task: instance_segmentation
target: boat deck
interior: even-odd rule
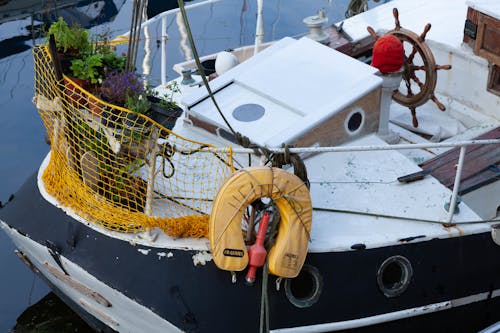
[[[459,192],[462,195],[496,181],[500,179],[500,145],[478,145],[467,148]],[[459,148],[454,148],[421,164],[420,165],[426,174],[430,174],[441,182],[442,184],[451,189],[453,188],[456,166],[460,150]],[[500,138],[500,127],[498,127],[474,139],[496,139]]]

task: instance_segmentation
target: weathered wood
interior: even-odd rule
[[[322,123],[317,127],[308,131],[308,132],[291,143],[295,146],[300,147],[307,147],[318,144],[321,146],[335,146],[352,139],[377,131],[379,123],[380,101],[381,93],[381,89],[376,89],[350,105],[336,113]],[[359,131],[355,131],[355,133],[349,133],[346,129],[346,123],[351,112],[356,112],[356,110],[362,110],[364,114],[363,124]]]
[[[463,41],[473,48],[476,42],[477,36],[477,26],[480,13],[474,9],[470,7],[468,9],[466,26],[464,32],[464,36]],[[475,37],[468,36],[470,34],[473,36],[475,35]]]
[[[467,147],[462,173],[462,178],[459,193],[463,194],[500,179],[500,173],[499,169],[500,161],[500,145],[476,145]],[[432,159],[420,164],[425,174],[430,174],[440,181],[444,185],[449,188],[453,188],[454,179],[456,171],[456,166],[458,159],[460,148],[454,148],[447,152],[435,157]],[[498,127],[474,139],[496,139],[500,138],[500,127]]]
[[[489,16],[484,14],[480,13],[478,19],[478,30],[477,39],[474,46],[474,53],[475,53],[495,64],[500,65],[500,21]]]
[[[53,276],[65,283],[72,288],[76,290],[86,296],[90,297],[98,303],[106,307],[110,307],[113,305],[109,301],[100,294],[94,291],[86,286],[80,282],[74,279],[70,276],[65,274],[55,267],[51,265],[47,262],[43,262],[45,267]]]
[[[500,65],[492,65],[490,67],[487,87],[488,91],[497,95],[500,96]]]
[[[329,40],[326,45],[340,52],[353,57],[357,57],[362,55],[368,52],[372,49],[375,40],[371,35],[361,40],[356,42],[352,42],[350,38],[347,34],[342,31],[339,32],[335,26],[332,26],[325,29],[325,31],[329,36]]]
[[[63,79],[63,73],[61,64],[58,57],[57,56],[57,49],[54,35],[52,33],[49,37],[49,50],[54,66],[56,78],[59,81]]]

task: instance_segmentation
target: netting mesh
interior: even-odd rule
[[[208,218],[216,192],[227,177],[233,172],[231,148],[224,153],[200,153],[200,149],[209,145],[182,138],[147,117],[102,101],[67,77],[60,81],[56,79],[54,67],[47,48],[41,46],[34,48],[35,68],[35,102],[48,133],[52,149],[49,163],[43,174],[43,180],[47,191],[63,205],[72,208],[79,216],[112,230],[123,232],[139,232],[158,227],[173,237],[206,237],[208,233]]]

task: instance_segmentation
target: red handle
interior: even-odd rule
[[[249,266],[250,266],[245,279],[248,284],[254,284],[255,278],[257,267],[261,267],[264,265],[267,252],[264,246],[263,246],[270,218],[269,213],[265,212],[261,219],[255,243],[250,247],[248,251],[249,261]]]

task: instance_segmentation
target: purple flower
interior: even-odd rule
[[[125,72],[114,72],[106,77],[102,84],[101,92],[103,97],[109,101],[116,104],[120,105],[124,105],[128,96],[131,97],[136,97],[143,93],[145,89],[143,80],[136,74],[132,72]]]

